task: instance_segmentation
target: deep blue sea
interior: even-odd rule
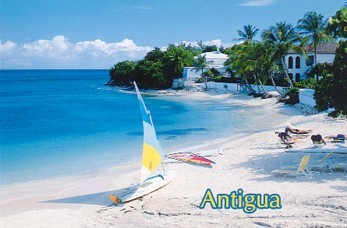
[[[112,167],[118,164],[136,159],[140,161],[142,146],[142,123],[136,95],[132,93],[125,93],[113,88],[104,85],[109,79],[108,70],[0,70],[0,140],[1,144],[0,153],[0,185],[78,174],[84,174]],[[183,150],[223,137],[227,137],[254,127],[257,120],[251,120],[256,116],[268,115],[266,112],[254,107],[247,107],[211,101],[195,101],[173,96],[169,97],[157,97],[145,96],[144,100],[151,112],[158,135],[163,147],[164,152]]]

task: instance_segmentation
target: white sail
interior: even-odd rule
[[[157,190],[165,186],[173,180],[177,173],[174,169],[164,174],[159,174],[149,177],[158,167],[162,162],[162,149],[160,144],[157,138],[152,119],[150,113],[147,109],[142,98],[138,88],[135,82],[134,82],[142,116],[144,132],[143,152],[142,159],[142,167],[140,183],[116,195],[111,194],[109,198],[112,202],[116,204],[128,202],[139,198]]]
[[[144,137],[143,147],[142,162],[142,166],[140,183],[143,183],[156,169],[162,162],[162,149],[160,144],[157,138],[155,130],[152,119],[150,113],[147,109],[137,86],[136,82],[134,82],[135,87],[137,95],[142,116],[143,123]]]

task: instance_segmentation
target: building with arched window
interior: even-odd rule
[[[296,83],[297,82],[300,81],[300,74],[298,73],[296,73],[295,78]]]
[[[289,56],[288,61],[288,68],[291,69],[293,68],[293,57],[291,56]]]
[[[290,52],[285,55],[285,62],[290,75],[295,76],[294,81],[298,81],[306,79],[307,75],[306,74],[313,66],[315,62],[314,57],[314,52],[312,47],[306,47],[305,49],[307,53],[307,59],[306,57],[294,52]],[[333,63],[337,46],[337,44],[331,42],[327,42],[321,44],[317,46],[317,58],[316,63]]]
[[[301,66],[300,61],[300,56],[297,56],[295,59],[295,67],[296,69],[300,69],[300,64]]]

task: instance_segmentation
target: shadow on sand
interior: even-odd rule
[[[40,203],[51,203],[72,204],[86,204],[90,205],[109,206],[114,206],[114,204],[109,200],[109,196],[110,194],[114,194],[116,195],[128,189],[129,188],[123,188],[117,190],[101,192],[89,194],[75,196],[57,199],[55,199],[47,201],[43,201]],[[116,206],[122,206],[122,204],[120,204]]]
[[[313,154],[302,151],[301,153],[291,153],[269,154],[256,155],[244,162],[232,165],[231,168],[250,168],[255,175],[251,180],[258,181],[275,181],[280,183],[283,182],[310,182],[323,183],[327,182],[331,180],[338,180],[347,181],[347,177],[343,173],[339,171],[335,171],[332,174],[328,173],[321,173],[311,178],[303,177],[294,178],[290,177],[275,177],[271,175],[271,172],[276,169],[289,169],[285,167],[290,167],[290,169],[296,170],[299,166],[299,164],[303,155],[309,155],[311,156],[308,167],[310,167],[310,163],[316,163],[326,155],[322,153],[317,153]],[[343,162],[347,159],[346,154],[334,154],[330,159],[331,164]],[[339,186],[334,186],[334,188],[341,191],[345,191],[347,187]],[[257,173],[262,175],[258,177]]]

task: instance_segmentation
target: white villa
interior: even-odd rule
[[[210,68],[214,68],[219,71],[222,75],[225,75],[226,73],[226,69],[224,65],[224,62],[228,59],[228,55],[218,52],[220,51],[216,51],[214,52],[206,52],[201,54],[201,56],[205,55],[206,60],[208,63],[208,67]],[[183,75],[182,75],[184,80],[195,80],[200,77],[202,72],[200,71],[196,72],[194,68],[195,67],[184,67],[183,71]]]
[[[314,63],[314,52],[313,48],[306,47],[307,57],[301,55],[293,51],[285,55],[285,63],[287,67],[290,78],[297,82],[303,80],[307,78],[307,74],[312,70]],[[222,53],[218,51],[213,52],[207,52],[200,54],[205,56],[208,63],[208,68],[214,68],[219,71],[221,75],[228,76],[226,69],[227,69],[224,65],[225,61],[228,59],[228,55]],[[317,59],[316,63],[333,63],[337,46],[337,44],[332,42],[326,42],[317,46]],[[183,80],[194,81],[200,77],[202,72],[200,71],[196,72],[194,67],[184,67],[182,76]]]
[[[307,58],[297,53],[293,52],[286,54],[285,58],[285,62],[287,66],[289,73],[289,77],[293,79],[297,82],[306,79],[306,73],[310,72],[313,66],[314,62],[314,52],[313,48],[305,48],[307,52]],[[335,55],[335,51],[337,47],[337,44],[331,42],[327,42],[321,44],[317,46],[317,59],[316,63],[333,63]]]

